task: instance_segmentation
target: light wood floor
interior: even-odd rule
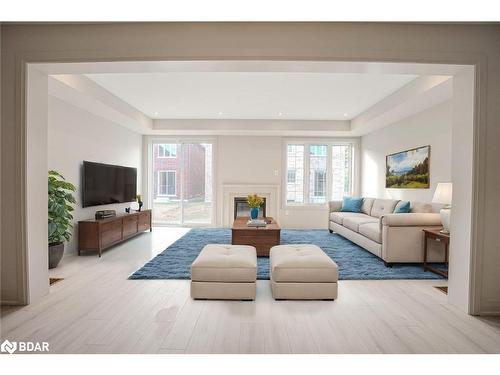
[[[432,287],[447,284],[443,281],[339,281],[339,298],[335,301],[274,301],[271,296],[269,281],[258,281],[256,302],[192,301],[189,295],[189,280],[126,280],[129,275],[188,230],[177,228],[155,228],[153,233],[147,233],[105,252],[101,259],[94,255],[66,257],[58,268],[51,271],[51,276],[66,278],[51,286],[49,295],[39,302],[22,308],[3,308],[1,318],[1,338],[22,341],[49,341],[51,353],[500,353],[500,320],[470,317],[447,304],[446,295]]]

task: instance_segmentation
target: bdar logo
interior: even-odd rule
[[[9,340],[5,340],[0,346],[0,351],[3,352],[7,352],[11,354],[13,354],[17,349],[17,343],[15,342],[10,342]]]

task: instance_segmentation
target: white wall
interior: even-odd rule
[[[218,149],[216,162],[217,178],[218,182],[226,184],[234,183],[275,184],[280,184],[281,180],[281,167],[282,137],[258,137],[220,136],[217,140]]]
[[[279,209],[279,225],[284,228],[328,228],[328,207],[322,206],[285,207],[283,203],[283,175],[286,167],[283,162],[285,137],[257,136],[253,137],[243,136],[221,136],[217,138],[216,183],[215,191],[219,191],[222,184],[243,184],[278,185],[281,199],[277,202]],[[220,212],[221,197],[216,201],[219,206],[215,212]],[[356,190],[358,185],[356,172],[354,184]],[[217,218],[219,225],[221,218]],[[358,148],[355,147],[355,154]]]
[[[283,162],[285,141],[292,138],[276,136],[219,136],[207,138],[214,141],[214,169],[215,219],[214,226],[224,226],[222,189],[224,185],[275,185],[279,196],[277,203],[277,218],[281,228],[321,228],[326,229],[328,225],[328,209],[326,204],[322,206],[285,206],[283,199],[283,175],[286,167]],[[143,186],[147,186],[149,179],[146,172],[149,161],[150,145],[152,141],[164,138],[171,140],[182,139],[183,137],[144,136],[143,149]],[[359,161],[359,143],[357,138],[348,139],[344,138],[339,138],[343,141],[353,141],[355,161]],[[353,185],[356,192],[359,187],[359,168],[355,168]],[[151,206],[148,192],[144,191],[147,207]],[[301,140],[307,140],[308,138],[297,138]],[[315,140],[322,141],[317,138],[309,138]],[[330,141],[335,138],[325,138]],[[203,137],[197,140],[202,141]]]
[[[208,138],[214,141],[214,169],[215,219],[214,226],[224,226],[222,213],[223,199],[221,192],[223,185],[238,185],[242,184],[265,185],[275,185],[279,195],[282,195],[283,151],[285,137],[273,136],[219,136]],[[284,208],[281,198],[276,203],[278,210],[279,225],[284,228],[327,228],[327,207],[316,207]],[[151,141],[162,138],[162,136],[145,136],[143,146],[143,169],[147,169]],[[144,171],[143,176],[143,183],[145,187],[149,179]],[[145,190],[146,205],[150,208],[149,195]],[[172,140],[172,136],[167,138]]]
[[[371,133],[361,137],[362,170],[361,175],[361,186],[362,196],[368,197],[389,198],[415,201],[430,202],[438,182],[451,182],[451,153],[452,131],[452,105],[450,100],[444,103]],[[430,158],[430,189],[385,189],[386,155],[425,145],[431,145]]]
[[[469,126],[473,119],[473,113],[474,93],[473,88],[474,82],[473,78],[474,74],[472,69],[468,69],[453,78],[453,102],[454,102],[452,114],[453,120],[453,147],[452,154],[453,164],[452,169],[453,199],[450,227],[451,232],[449,266],[449,301],[458,306],[465,306],[469,304],[470,290],[469,292],[471,266],[470,268],[471,255],[472,195],[467,182],[473,179],[473,129]],[[492,274],[498,277],[498,268]]]
[[[48,223],[47,200],[48,188],[47,183],[41,185],[37,182],[43,179],[47,182],[47,121],[48,117],[47,108],[47,95],[48,81],[47,76],[31,66],[28,70],[28,83],[27,100],[28,104],[27,117],[27,172],[26,176],[27,182],[27,198],[32,204],[28,205],[26,218],[27,224],[28,274],[31,281],[29,287],[29,302],[35,302],[48,292],[49,283],[48,270]],[[40,263],[46,267],[39,267]]]
[[[48,105],[49,110],[48,133],[48,168],[56,170],[62,174],[67,180],[75,184],[77,189],[75,196],[77,202],[74,214],[75,221],[93,218],[96,210],[107,209],[114,209],[119,213],[123,212],[128,203],[82,208],[81,203],[81,168],[83,160],[134,167],[138,169],[138,193],[141,193],[142,136],[126,128],[74,106],[52,96],[49,96]],[[72,239],[66,246],[66,254],[75,252],[77,248],[77,229],[75,225],[75,233]]]

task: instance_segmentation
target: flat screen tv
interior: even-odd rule
[[[136,198],[137,191],[137,169],[135,168],[83,161],[83,197],[82,201],[84,207],[103,205],[117,203],[133,202]]]

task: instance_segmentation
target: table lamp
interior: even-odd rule
[[[444,207],[440,211],[441,219],[443,226],[441,233],[445,234],[449,234],[450,224],[451,207],[452,197],[452,183],[438,183],[432,201],[434,203],[444,204]]]

